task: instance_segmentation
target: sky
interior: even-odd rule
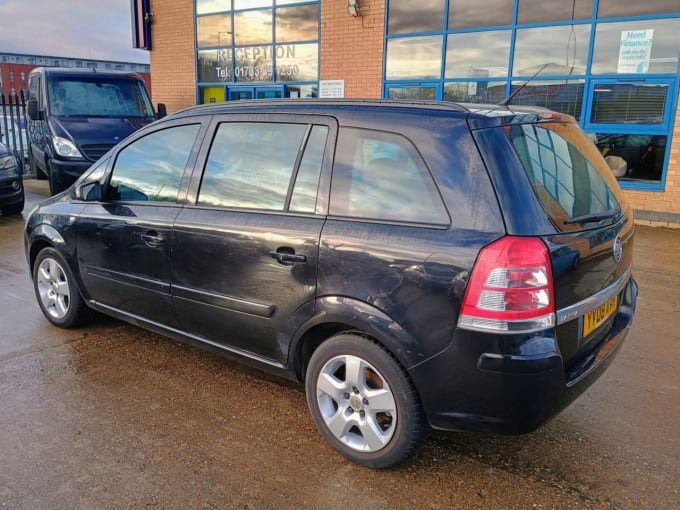
[[[149,63],[149,56],[147,51],[132,48],[130,9],[130,0],[0,0],[0,52],[104,60],[144,63]]]

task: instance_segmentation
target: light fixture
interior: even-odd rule
[[[347,8],[349,15],[355,17],[359,16],[359,0],[348,0]]]

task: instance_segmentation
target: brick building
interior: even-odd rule
[[[290,98],[341,95],[348,98],[376,98],[431,99],[494,104],[515,92],[513,103],[543,106],[575,116],[606,157],[633,206],[637,223],[680,227],[680,114],[678,110],[680,82],[680,8],[667,0],[628,1],[620,0],[426,0],[419,2],[403,0],[151,0],[151,78],[154,101],[166,103],[170,111],[198,103],[276,97]]]
[[[93,68],[99,70],[114,70],[132,72],[139,74],[145,82],[148,90],[151,86],[150,71],[149,64],[125,62],[95,60],[50,56],[8,53],[0,53],[0,90],[7,97],[13,94],[19,94],[21,90],[27,88],[28,75],[32,69],[42,66],[46,67]]]

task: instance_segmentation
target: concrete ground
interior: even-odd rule
[[[394,508],[469,509],[671,509],[680,505],[680,231],[637,228],[635,274],[641,290],[634,328],[615,363],[599,381],[558,417],[534,434],[518,437],[501,437],[481,434],[435,433],[414,457],[392,471],[371,471],[345,461],[327,446],[309,419],[302,387],[247,368],[220,357],[107,318],[83,329],[64,331],[48,325],[38,309],[26,270],[22,242],[23,217],[0,217],[0,508],[19,509],[217,508],[298,509]],[[28,203],[24,215],[47,193],[45,181],[27,181]]]

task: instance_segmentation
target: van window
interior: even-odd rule
[[[139,201],[172,202],[176,201],[185,169],[200,126],[199,124],[172,127],[154,132],[135,141],[120,151],[113,168],[107,198],[114,201]]]
[[[114,77],[93,74],[92,77],[58,76],[50,76],[47,80],[48,98],[51,114],[58,116],[111,117],[138,117],[148,118],[153,117],[153,110],[142,81],[126,77]]]
[[[197,205],[261,209],[283,211],[298,153],[308,126],[303,124],[243,122],[239,123],[221,123],[213,140],[204,173],[198,198]]]
[[[444,225],[450,222],[448,214],[427,167],[411,142],[399,134],[352,128],[340,128],[331,187],[330,214],[357,218]]]

